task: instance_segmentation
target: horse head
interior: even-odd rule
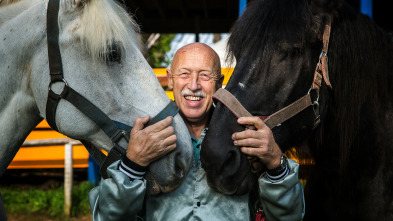
[[[153,71],[139,50],[138,27],[135,22],[120,5],[111,0],[60,0],[58,15],[58,46],[60,50],[64,80],[57,81],[50,84],[49,90],[59,95],[66,85],[76,91],[96,106],[111,119],[131,126],[136,118],[149,115],[151,118],[157,115],[170,101],[158,81]],[[8,90],[3,100],[7,110],[2,112],[2,119],[18,119],[11,122],[6,126],[16,132],[15,127],[19,127],[14,140],[4,143],[5,137],[1,136],[3,143],[0,150],[1,155],[1,174],[5,170],[25,138],[41,119],[48,115],[46,107],[48,95],[49,75],[46,24],[48,1],[29,1],[25,0],[3,6],[4,10],[0,9],[0,13],[7,13],[6,9],[19,9],[20,15],[7,15],[12,18],[0,22],[1,38],[5,43],[0,52],[3,61],[1,65],[2,78],[5,78]],[[177,113],[172,124],[177,136],[177,148],[165,157],[153,163],[150,167],[147,175],[148,183],[148,191],[152,194],[171,191],[180,185],[192,164],[192,147],[188,131],[181,117]],[[104,132],[76,106],[64,99],[59,99],[54,117],[56,127],[58,131],[72,138],[85,141],[109,152],[114,144]],[[0,18],[8,18],[6,14]]]
[[[325,19],[333,12],[328,8],[333,8],[331,2],[313,1],[298,1],[284,0],[276,1],[262,0],[252,2],[234,25],[228,44],[229,50],[236,59],[237,64],[231,77],[225,89],[237,98],[247,111],[256,116],[267,117],[289,105],[310,92],[312,104],[319,103],[319,108],[314,105],[309,106],[293,117],[277,125],[271,125],[275,140],[283,152],[291,147],[301,144],[310,134],[319,115],[323,116],[329,96],[329,92],[324,81],[319,91],[319,98],[311,87],[314,73],[323,46],[322,41]],[[233,145],[231,134],[246,129],[238,124],[236,116],[225,106],[221,103],[217,102],[201,152],[202,167],[206,170],[208,183],[213,189],[226,194],[243,194],[249,191],[252,184],[253,176],[250,170],[250,164],[245,155],[240,152],[239,148]],[[316,11],[321,11],[317,16]]]

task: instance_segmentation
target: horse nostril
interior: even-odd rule
[[[180,179],[182,179],[185,175],[184,173],[185,169],[184,171],[184,166],[181,160],[182,159],[181,157],[181,153],[177,153],[175,157],[174,156],[175,162],[175,175]]]

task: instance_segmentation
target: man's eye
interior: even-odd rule
[[[189,74],[187,73],[180,73],[179,76],[185,78],[189,76]]]
[[[205,81],[207,81],[211,79],[211,76],[207,74],[200,74],[200,78]]]

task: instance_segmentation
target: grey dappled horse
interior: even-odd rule
[[[136,117],[149,116],[154,117],[170,102],[151,68],[145,60],[138,47],[137,25],[121,6],[111,0],[59,0],[58,20],[59,34],[59,43],[64,79],[68,85],[96,106],[111,119],[127,125],[132,125]],[[0,174],[3,174],[29,133],[41,120],[47,116],[46,109],[48,94],[49,76],[46,21],[48,2],[40,0],[3,1],[0,4],[0,148]],[[175,129],[177,137],[177,148],[165,157],[150,165],[148,175],[148,192],[152,194],[171,191],[180,185],[192,164],[192,147],[188,131],[181,117],[177,114],[172,125]],[[72,138],[85,141],[109,152],[113,143],[95,123],[67,100],[60,99],[54,117],[58,131]],[[60,93],[65,83],[59,80],[50,86],[55,93]]]

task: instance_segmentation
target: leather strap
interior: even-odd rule
[[[244,117],[249,117],[254,116],[246,110],[241,104],[230,92],[225,89],[221,88],[220,88],[214,93],[213,98],[219,101],[231,111],[237,118]]]
[[[332,89],[332,86],[329,78],[328,67],[328,56],[327,56],[331,30],[331,18],[332,17],[328,16],[326,18],[326,22],[322,40],[323,42],[323,47],[317,64],[314,73],[314,77],[313,82],[311,88],[317,91],[318,95],[319,93],[319,89],[321,86],[322,79],[324,79],[326,85]]]
[[[308,107],[313,105],[310,94],[309,93],[304,96],[296,101],[287,106],[271,115],[263,122],[271,129],[287,120],[291,118],[302,111]]]
[[[179,111],[179,109],[174,101],[171,100],[164,109],[159,112],[156,116],[151,119],[150,120],[145,126],[146,127],[156,123],[164,119],[169,116],[170,116],[174,117]]]
[[[48,4],[47,15],[47,33],[48,55],[50,75],[50,79],[49,90],[46,108],[46,119],[48,123],[51,127],[57,131],[57,127],[55,123],[55,111],[57,107],[58,102],[60,98],[52,91],[50,89],[51,84],[57,81],[62,81],[63,77],[62,63],[59,45],[58,43],[59,39],[58,17],[59,9],[59,0],[49,0]]]
[[[302,111],[308,107],[313,105],[310,94],[308,94],[280,110],[271,115],[264,120],[264,123],[271,129],[287,120],[291,118]],[[232,94],[225,89],[221,88],[214,93],[213,98],[219,101],[227,107],[237,118],[242,117],[248,117],[252,116],[241,104]]]

